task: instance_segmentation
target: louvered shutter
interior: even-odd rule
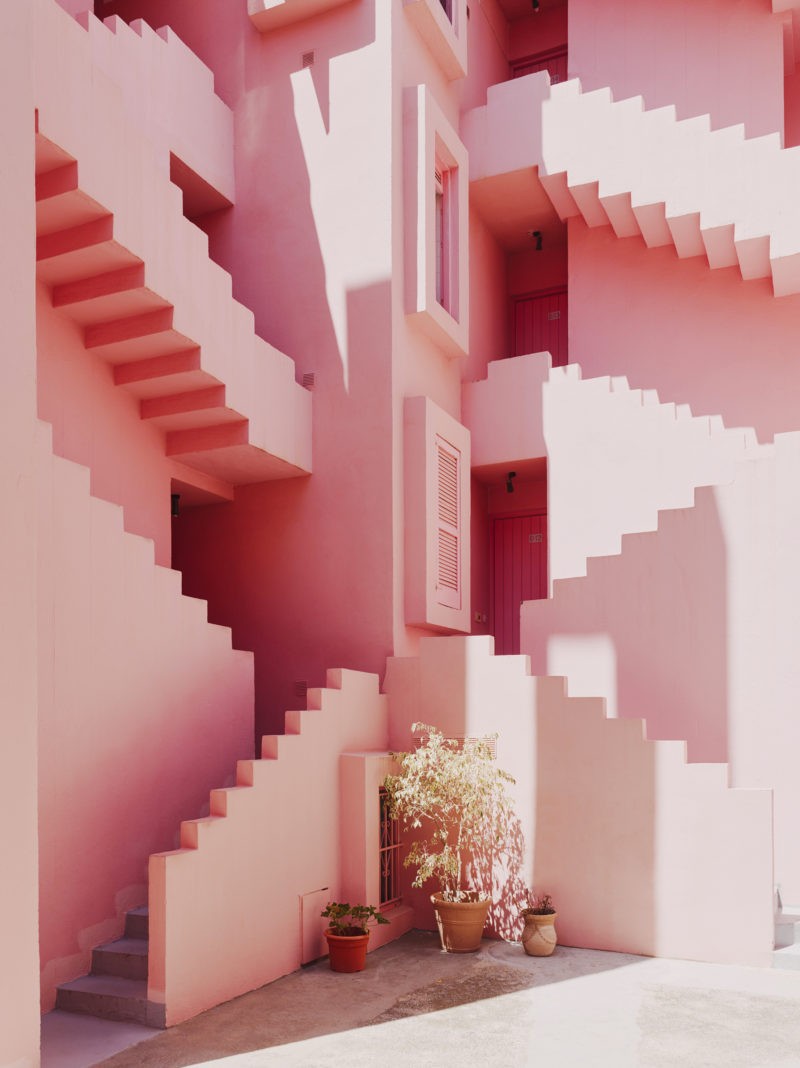
[[[437,535],[438,547],[436,577],[436,598],[439,604],[457,609],[461,608],[461,532],[460,471],[461,453],[438,435],[436,441],[438,526]]]

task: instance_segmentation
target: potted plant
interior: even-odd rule
[[[555,924],[557,914],[549,894],[534,896],[529,894],[529,905],[521,910],[521,916],[524,922],[522,937],[523,948],[528,955],[537,956],[548,956],[552,954],[557,943]]]
[[[420,887],[431,879],[438,879],[440,890],[431,896],[443,949],[449,952],[470,952],[478,950],[491,901],[491,867],[497,853],[508,852],[513,809],[506,788],[514,779],[496,766],[489,739],[466,739],[463,743],[443,736],[436,728],[416,723],[411,729],[421,735],[418,747],[411,752],[391,754],[400,766],[399,774],[387,776],[385,783],[391,814],[416,833],[403,863],[417,868],[414,887]],[[488,858],[488,864],[475,864],[476,857]],[[470,875],[478,885],[468,882]]]
[[[388,924],[389,920],[374,907],[366,905],[335,902],[329,902],[320,915],[329,920],[329,926],[324,933],[328,944],[330,968],[338,972],[356,972],[364,969],[370,933],[368,925],[370,921],[380,924]]]

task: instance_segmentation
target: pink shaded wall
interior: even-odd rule
[[[387,734],[387,702],[378,692],[378,677],[350,671],[331,671],[326,689],[309,692],[309,711],[286,713],[286,735],[264,738],[263,760],[239,762],[236,787],[211,792],[211,817],[182,824],[181,850],[151,857],[150,942],[148,998],[166,1004],[167,1025],[175,1024],[213,1005],[260,986],[300,967],[303,928],[322,930],[326,922],[319,917],[319,891],[325,890],[324,900],[344,900],[346,891],[373,884],[366,871],[355,873],[351,863],[360,856],[360,823],[349,827],[353,791],[358,791],[361,762],[340,754],[383,751]],[[392,920],[389,937],[397,937],[409,928],[411,916],[407,908],[388,913]],[[351,831],[357,839],[348,870],[344,870],[342,854]],[[304,918],[301,908],[307,896],[314,913]],[[378,788],[374,780],[374,812],[378,811]],[[373,948],[385,941],[385,935],[371,939]],[[377,871],[375,854],[368,859]]]
[[[692,0],[676,0],[668,4],[641,4],[634,0],[569,0],[569,72],[580,79],[585,91],[610,86],[616,100],[643,94],[647,109],[675,104],[679,119],[709,113],[714,128],[744,123],[748,137],[783,131],[783,25],[760,0],[709,0],[701,5]]]
[[[645,741],[641,722],[605,719],[601,699],[568,698],[563,679],[528,677],[524,657],[493,657],[491,637],[423,639],[418,658],[390,659],[386,681],[390,715],[390,746],[394,751],[409,748],[413,721],[436,723],[449,737],[477,736],[498,731],[497,762],[516,778],[515,799],[525,843],[505,873],[496,869],[492,929],[506,937],[518,928],[518,913],[526,885],[552,894],[559,912],[558,929],[562,944],[685,958],[769,965],[772,948],[771,792],[727,789],[725,766],[686,764],[683,744]],[[437,888],[433,885],[411,896],[419,926],[433,924],[427,896]],[[729,938],[731,925],[742,934],[741,940]]]
[[[797,146],[800,142],[800,71],[795,71],[784,78],[784,147],[790,147]]]
[[[568,7],[572,0],[563,0],[560,3],[544,6],[536,13],[530,13],[509,23],[509,59],[514,60],[558,48],[568,43]]]
[[[529,250],[520,251],[509,256],[508,271],[508,286],[510,295],[521,295],[543,289],[567,285],[567,235],[565,227],[558,237],[548,241],[541,251]]]
[[[36,453],[39,430],[35,418],[35,361],[34,210],[31,192],[34,180],[33,91],[29,58],[33,43],[30,7],[24,0],[5,5],[0,43],[0,95],[19,106],[3,109],[1,125],[5,158],[0,181],[0,219],[5,253],[0,266],[4,303],[3,324],[5,357],[0,362],[0,486],[5,517],[0,528],[0,584],[3,590],[0,623],[0,674],[3,690],[3,714],[0,718],[0,774],[9,806],[2,833],[4,868],[0,888],[0,941],[3,947],[3,965],[0,975],[2,1022],[0,1026],[0,1063],[32,1068],[39,1063],[37,888],[37,753],[36,741],[37,659],[37,606],[35,597],[37,540]]]

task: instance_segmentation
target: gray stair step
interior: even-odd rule
[[[148,940],[123,938],[95,948],[92,955],[92,973],[132,979],[146,980],[148,973]]]
[[[132,939],[147,939],[149,932],[149,908],[145,905],[134,909],[129,910],[126,914],[125,931],[125,937]]]
[[[88,1014],[111,1020],[122,1020],[136,1022],[147,1026],[164,1028],[165,1024],[165,1006],[147,1001],[147,981],[104,975],[88,975],[67,983],[61,984],[57,987],[56,1008],[66,1011]]]
[[[788,970],[800,970],[800,945],[791,945],[780,949],[776,949],[773,955],[773,967]]]
[[[775,949],[779,949],[800,944],[800,909],[785,909],[775,916]]]

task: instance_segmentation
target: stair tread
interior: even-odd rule
[[[133,955],[144,956],[148,956],[149,944],[147,939],[124,937],[117,940],[96,947],[96,952],[110,952]]]
[[[105,996],[122,997],[139,1000],[147,1000],[147,981],[105,975],[89,974],[59,985],[58,990]]]

